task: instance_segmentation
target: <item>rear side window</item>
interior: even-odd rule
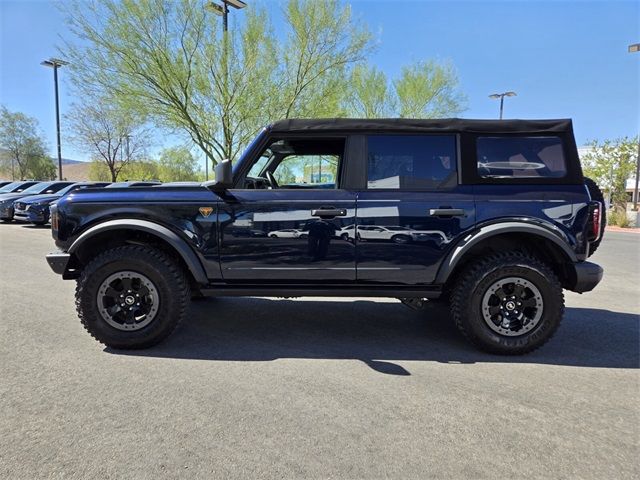
[[[482,178],[561,178],[567,176],[563,145],[561,138],[554,136],[539,136],[535,137],[477,137],[477,163],[478,175]]]
[[[367,185],[369,189],[435,190],[445,188],[449,188],[457,184],[456,163],[456,137],[452,135],[377,135],[368,137],[367,141],[368,149],[368,170]]]

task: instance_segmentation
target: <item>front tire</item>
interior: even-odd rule
[[[453,288],[451,299],[451,313],[456,326],[464,336],[479,348],[491,353],[507,355],[518,355],[530,352],[540,347],[550,339],[558,328],[564,313],[564,298],[561,284],[552,269],[534,256],[520,252],[508,252],[500,254],[495,254],[468,266]]]
[[[86,265],[77,283],[76,294],[76,308],[82,324],[95,339],[109,347],[117,349],[134,349],[147,348],[160,342],[172,333],[185,316],[190,296],[189,284],[181,266],[167,254],[155,248],[137,245],[127,245],[108,250],[98,255]]]

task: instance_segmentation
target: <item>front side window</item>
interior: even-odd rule
[[[434,190],[453,187],[457,183],[456,164],[456,137],[452,135],[379,135],[367,137],[368,152],[368,164],[367,185],[369,189]]]
[[[249,171],[245,183],[245,188],[329,189],[338,188],[338,174],[344,153],[345,143],[345,138],[315,138],[308,138],[274,139],[254,162]]]
[[[285,157],[276,168],[274,172],[274,176],[280,185],[302,185],[312,187],[329,187],[334,188],[337,182],[338,165],[340,157],[334,154],[296,154]]]
[[[562,141],[558,136],[540,136],[536,137],[477,137],[477,163],[478,175],[482,178],[560,178],[566,176],[566,166]]]

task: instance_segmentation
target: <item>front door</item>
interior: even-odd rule
[[[341,236],[342,230],[355,224],[356,193],[340,189],[340,173],[345,155],[345,138],[319,138],[273,138],[242,181],[243,188],[229,189],[219,210],[220,254],[222,276],[228,283],[301,283],[314,284],[342,282],[348,283],[356,281],[355,256],[355,242],[347,236]]]
[[[472,186],[459,185],[457,171],[457,143],[455,135],[369,135],[366,142],[367,188],[358,194],[356,235],[357,253],[357,282],[368,284],[419,285],[433,283],[441,261],[455,242],[475,225],[475,212]]]

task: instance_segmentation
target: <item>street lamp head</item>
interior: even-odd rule
[[[208,2],[204,7],[207,11],[211,12],[217,15],[223,15],[224,13],[224,9],[225,8],[220,5],[213,2]]]
[[[632,44],[628,46],[628,53],[632,53],[639,52],[640,50],[640,43],[635,43],[637,44]]]
[[[225,3],[237,9],[241,9],[246,7],[247,5],[244,1],[240,0],[221,0]]]
[[[45,60],[41,62],[41,65],[53,68],[56,67],[65,66],[63,65],[68,65],[69,62],[60,59],[54,58],[52,57],[51,59]]]
[[[204,8],[209,11],[217,15],[224,15],[226,7],[229,6],[233,7],[236,9],[244,9],[247,5],[244,1],[238,0],[220,0],[225,5],[220,5],[212,1],[205,4]]]
[[[512,91],[507,91],[509,92],[497,93],[496,93],[489,95],[489,98],[495,99],[499,99],[505,97],[505,96],[510,97],[518,95],[516,93]]]

